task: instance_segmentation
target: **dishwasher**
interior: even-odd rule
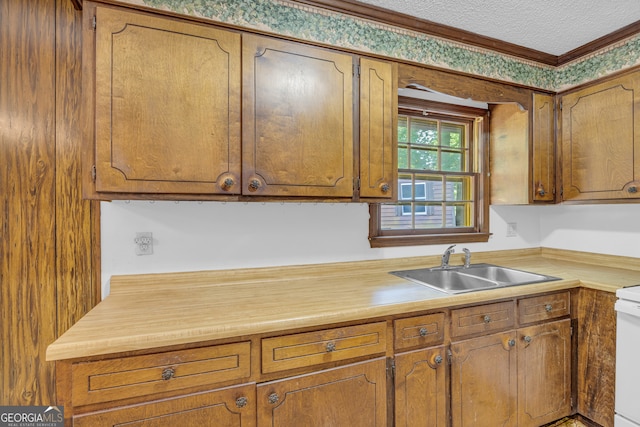
[[[616,341],[616,353],[615,416],[614,427],[640,427],[640,285],[621,289],[616,292],[617,300],[615,306],[617,314]]]

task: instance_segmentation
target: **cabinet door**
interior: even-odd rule
[[[562,140],[563,200],[627,199],[640,197],[640,136],[640,122],[636,116],[635,107],[640,101],[640,72],[630,74],[562,96]]]
[[[532,148],[533,154],[532,159],[533,197],[533,201],[553,202],[555,198],[555,127],[554,123],[555,111],[555,107],[554,96],[550,95],[533,93]]]
[[[311,374],[260,384],[257,391],[258,411],[258,426],[265,427],[270,426],[341,427],[386,427],[386,360],[381,358],[370,361],[327,370]]]
[[[240,172],[240,34],[194,24],[102,7],[96,9],[95,54],[95,97],[96,191],[104,192],[169,193],[239,193]]]
[[[547,323],[518,330],[518,413],[518,427],[535,427],[543,425],[571,414],[571,330],[570,319]]]
[[[424,349],[400,354],[395,356],[395,426],[400,427],[424,426],[435,427],[445,427],[447,423],[447,388],[446,361],[445,348],[441,346],[436,348]]]
[[[359,147],[360,169],[360,198],[393,198],[397,173],[396,147],[397,119],[397,65],[390,62],[361,58],[360,63],[360,143]]]
[[[353,196],[353,59],[350,55],[296,43],[249,35],[243,35],[243,129],[242,144],[243,166],[243,195],[349,197]]]
[[[502,426],[506,427],[516,425],[517,397],[517,353],[514,347],[516,336],[515,330],[458,342],[451,344],[452,359],[451,366],[451,406],[453,427],[491,427]]]
[[[255,384],[248,384],[214,391],[194,394],[183,397],[154,401],[144,404],[134,405],[83,415],[73,416],[73,427],[112,427],[125,425],[129,427],[164,427],[168,426],[197,427],[214,425],[218,427],[254,427],[256,402],[255,395]]]

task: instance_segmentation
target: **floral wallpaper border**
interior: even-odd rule
[[[284,0],[121,0],[125,2],[163,10],[309,41],[338,46],[443,68],[513,83],[555,91],[560,91],[636,65],[640,63],[640,34],[585,57],[559,67],[554,67],[467,45],[367,20]]]

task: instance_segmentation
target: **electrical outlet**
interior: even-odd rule
[[[149,255],[153,254],[153,237],[151,232],[137,232],[134,241],[136,245],[135,251],[136,255]]]
[[[517,223],[515,222],[510,222],[512,223],[507,223],[507,228],[506,237],[515,237],[518,235],[517,230]]]

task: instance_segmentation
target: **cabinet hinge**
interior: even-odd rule
[[[360,178],[358,177],[356,178],[354,178],[354,182],[353,187],[354,187],[354,191],[359,191],[360,189]]]
[[[573,336],[574,330],[573,326],[571,326],[570,329],[570,336]]]
[[[91,168],[91,177],[93,182],[97,181],[96,180],[96,176],[97,174],[96,170],[96,166],[94,163]]]
[[[94,15],[92,19],[92,28],[95,32],[97,25],[97,19],[95,15]]]
[[[452,363],[452,353],[450,349],[447,349],[447,362],[450,366]]]
[[[561,112],[563,108],[563,102],[562,99],[559,103],[559,108]]]
[[[360,77],[360,65],[356,64],[353,64],[353,75],[357,77]]]
[[[395,363],[395,359],[391,358],[390,360],[389,358],[388,368],[387,368],[389,375],[392,380],[395,378],[395,370],[396,368]]]

